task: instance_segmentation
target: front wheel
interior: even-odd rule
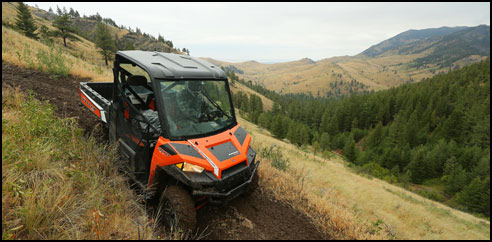
[[[185,233],[192,232],[196,229],[196,213],[193,200],[188,192],[179,186],[168,186],[162,194],[160,199],[160,203],[159,208],[162,212],[163,219],[161,218],[165,226],[176,231],[181,231]]]
[[[245,193],[243,194],[246,196],[250,196],[257,188],[258,190],[259,184],[259,177],[258,172],[256,172],[253,177],[251,182],[248,186]]]

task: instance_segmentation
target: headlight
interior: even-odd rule
[[[180,163],[175,165],[184,171],[189,172],[193,172],[200,173],[204,171],[204,168],[200,166],[191,164],[184,162],[185,163]]]

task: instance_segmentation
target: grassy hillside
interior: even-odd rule
[[[18,36],[7,30],[4,30],[3,26],[12,26],[15,22],[16,14],[15,3],[9,2],[2,2],[2,46],[4,46],[4,42],[8,42],[7,45],[12,44],[16,48],[2,49],[2,56],[4,56],[4,51],[6,56],[19,56],[15,52],[11,54],[11,50],[16,50],[22,55],[25,51],[28,52],[27,48],[34,49],[38,49],[32,45],[39,45],[29,39],[20,39]],[[107,70],[110,76],[111,73],[110,68],[104,66],[104,60],[100,54],[98,53],[94,43],[80,36],[76,36],[81,40],[78,41],[67,40],[67,48],[64,48],[64,52],[88,63],[90,63],[91,67],[85,67],[82,69],[95,69],[99,68],[104,70],[96,70],[99,72]],[[45,26],[51,30],[55,29],[50,21],[44,19],[32,14],[38,27]],[[60,46],[64,41],[60,38],[54,38],[55,45]],[[83,75],[87,76],[89,74],[83,74],[80,72],[87,72],[80,70],[73,72],[78,72]],[[31,13],[36,9],[34,8],[30,7]],[[74,68],[78,68],[76,64]],[[18,63],[23,62],[19,60]]]
[[[142,206],[137,203],[138,199],[128,187],[125,180],[117,171],[113,165],[115,158],[114,152],[109,147],[102,145],[91,137],[87,138],[82,135],[82,130],[77,127],[73,119],[60,119],[54,117],[54,109],[49,105],[38,101],[15,90],[2,87],[2,239],[149,239],[156,238],[152,235],[153,225]]]
[[[247,81],[250,80],[267,88],[282,93],[310,93],[314,96],[322,96],[329,95],[338,96],[346,94],[367,92],[372,90],[377,91],[386,89],[406,83],[416,82],[439,73],[447,72],[484,59],[490,54],[490,26],[479,26],[471,28],[462,27],[407,31],[390,39],[370,48],[361,54],[354,56],[347,56],[328,58],[315,62],[306,58],[296,61],[272,64],[264,64],[253,61],[234,63],[226,62],[204,58],[217,65],[237,70],[236,74]]]
[[[51,59],[52,65],[59,66],[64,66],[68,69],[68,73],[73,75],[92,78],[95,81],[108,81],[112,80],[112,75],[111,66],[105,66],[103,57],[98,53],[94,43],[79,36],[80,41],[75,41],[67,40],[67,48],[62,47],[64,41],[60,38],[54,38],[54,47],[52,48],[41,42],[28,38],[9,27],[15,22],[16,11],[13,3],[2,2],[2,60],[12,63],[19,66],[41,69],[43,64],[40,60],[39,55],[40,51],[46,52]],[[51,29],[55,29],[50,22],[33,15],[38,26],[43,25]]]
[[[73,22],[71,26],[75,29],[78,34],[89,40],[94,41],[95,35],[96,24],[100,21],[106,24],[113,38],[117,39],[116,43],[118,43],[120,49],[126,48],[124,46],[131,45],[134,49],[178,53],[184,53],[181,51],[173,47],[172,41],[166,40],[161,36],[162,39],[158,39],[151,35],[141,31],[138,27],[135,30],[130,28],[119,25],[110,18],[106,18],[97,14],[96,15],[84,16],[72,16],[71,18]],[[31,7],[32,13],[38,17],[52,22],[57,17],[56,13],[48,12],[42,9]]]
[[[100,63],[91,61],[88,57],[83,59],[80,55],[88,56],[97,55],[93,42],[77,42],[79,48],[72,47],[66,48],[62,48],[63,44],[59,42],[55,42],[55,48],[51,48],[43,43],[27,38],[21,34],[7,27],[2,26],[2,60],[19,66],[40,69],[44,68],[44,64],[48,62],[52,66],[64,67],[68,69],[68,73],[73,75],[92,78],[95,81],[111,81],[113,77],[111,69],[103,64],[104,60],[97,58]],[[38,55],[42,51],[52,58],[48,61],[42,61]]]
[[[79,41],[67,40],[67,47],[65,51],[78,58],[101,68],[111,70],[111,63],[108,67],[104,65],[104,60],[93,42],[96,25],[98,21],[93,19],[80,17],[76,18],[71,18],[72,26],[76,31],[76,35]],[[170,41],[164,43],[156,38],[145,33],[138,33],[133,30],[131,32],[127,29],[107,24],[106,25],[114,39],[117,36],[120,47],[119,49],[123,49],[127,43],[131,43],[134,49],[145,50],[154,50],[166,52],[183,53],[169,45]],[[52,23],[56,15],[34,7],[29,7],[36,24],[38,28],[45,25],[51,31],[55,30]],[[17,3],[9,2],[2,2],[2,26],[14,26],[17,12],[15,7]],[[58,45],[63,42],[61,38],[53,38]]]
[[[252,134],[253,146],[257,152],[263,154],[262,158],[265,162],[260,166],[261,184],[274,191],[279,198],[306,213],[325,229],[336,230],[332,233],[346,234],[344,238],[366,238],[375,239],[372,234],[388,239],[490,239],[490,222],[473,216],[421,197],[404,189],[381,180],[356,174],[341,157],[335,155],[325,158],[313,154],[313,150],[307,147],[303,150],[292,144],[273,138],[268,131],[240,118],[239,122]],[[285,173],[281,172],[265,163],[279,158],[290,161]],[[276,155],[264,155],[273,147],[273,151],[279,151]]]

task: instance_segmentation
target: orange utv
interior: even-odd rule
[[[255,160],[256,154],[250,145],[252,137],[237,122],[233,106],[228,80],[224,71],[214,65],[203,60],[185,55],[135,50],[133,51],[119,51],[115,54],[114,67],[114,82],[81,82],[79,92],[82,103],[104,123],[108,130],[110,142],[117,144],[119,155],[124,164],[125,172],[134,182],[147,199],[158,198],[164,215],[163,221],[170,226],[176,225],[184,229],[194,230],[196,225],[196,211],[206,203],[224,204],[244,193],[248,194],[256,187],[258,180],[257,172],[259,161]]]

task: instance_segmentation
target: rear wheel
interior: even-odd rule
[[[196,213],[193,200],[188,192],[181,187],[177,186],[168,186],[162,194],[160,200],[160,207],[162,214],[161,220],[166,227],[172,229],[176,231],[181,231],[185,233],[192,232],[196,229]]]
[[[109,131],[108,133],[110,144],[113,145],[116,143],[117,139],[116,121],[117,120],[111,120],[109,123]]]

